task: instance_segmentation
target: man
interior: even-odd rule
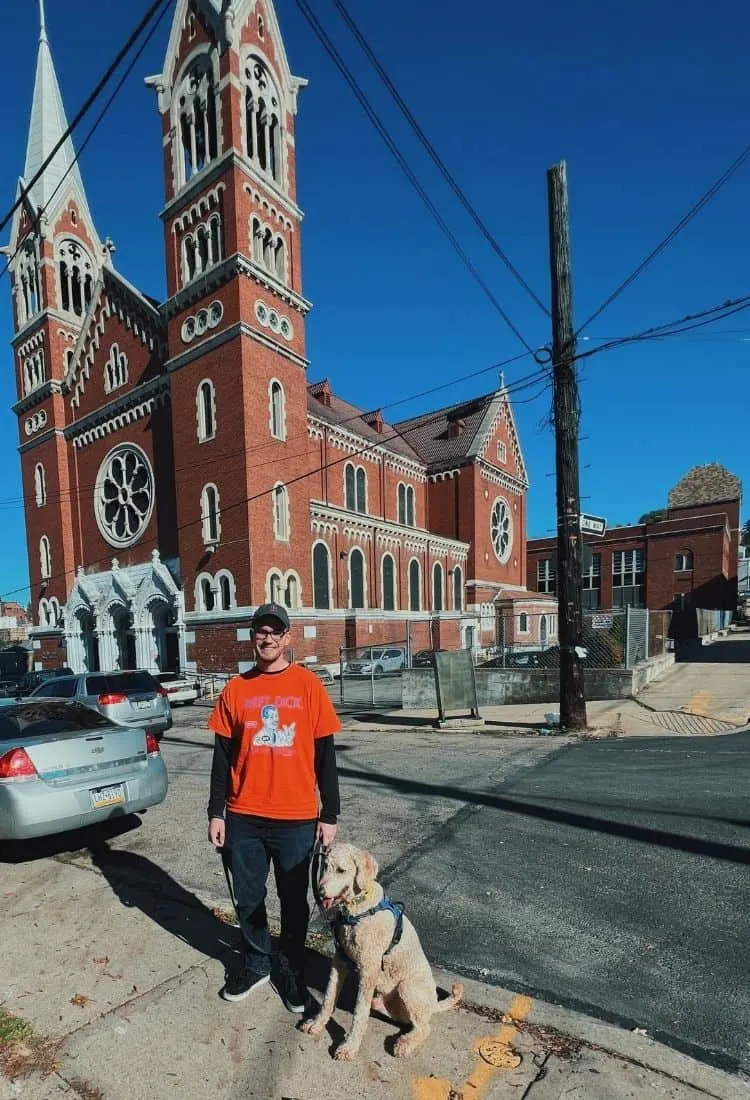
[[[208,839],[229,861],[244,948],[243,966],[228,976],[221,995],[228,1001],[239,1001],[270,980],[271,942],[265,905],[267,876],[272,861],[281,908],[280,953],[272,981],[289,1011],[303,1013],[309,996],[304,981],[304,951],[310,912],[307,898],[310,863],[316,838],[326,847],[335,841],[339,808],[338,780],[333,736],[342,727],[320,679],[303,667],[290,664],[285,655],[290,641],[290,624],[286,609],[274,603],[259,607],[251,621],[257,662],[255,669],[232,679],[223,691],[208,721],[215,737],[208,815]]]

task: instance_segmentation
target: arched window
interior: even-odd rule
[[[385,554],[382,559],[382,606],[384,610],[396,610],[395,564],[394,559],[391,554]]]
[[[216,485],[210,484],[204,487],[201,497],[201,514],[203,541],[205,545],[210,546],[218,544],[220,537],[220,518],[219,495]]]
[[[365,570],[364,557],[360,548],[353,548],[349,556],[349,607],[354,608],[365,608],[366,604],[365,593]]]
[[[270,423],[271,435],[275,438],[284,440],[286,437],[285,410],[285,397],[283,388],[280,382],[275,379],[271,381],[269,389]]]
[[[199,273],[206,272],[211,265],[210,260],[210,241],[208,231],[204,225],[200,225],[196,232],[197,263]]]
[[[415,526],[415,491],[412,485],[406,488],[406,524],[409,526]]]
[[[281,604],[283,602],[282,597],[284,584],[282,575],[278,572],[272,572],[269,578],[268,585],[268,591],[269,599],[271,603]]]
[[[211,245],[211,261],[213,265],[217,264],[223,259],[223,245],[221,229],[221,220],[218,215],[214,215],[209,222]]]
[[[216,411],[215,390],[212,380],[206,379],[199,384],[196,397],[197,417],[197,433],[199,442],[204,442],[214,438],[216,433]]]
[[[229,610],[236,605],[236,599],[234,578],[230,572],[223,570],[216,575],[216,584],[218,596],[218,606],[220,610]]]
[[[397,505],[398,523],[405,525],[406,523],[406,486],[402,483],[398,484],[397,497]]]
[[[344,470],[345,506],[347,510],[356,511],[356,472],[353,464],[347,463]]]
[[[366,472],[363,467],[358,467],[356,471],[356,510],[364,515],[367,511],[367,485]]]
[[[290,572],[286,575],[285,594],[285,606],[290,609],[297,609],[300,603],[299,596],[299,579],[295,573]]]
[[[45,535],[40,538],[40,563],[41,579],[45,581],[50,579],[52,575],[52,563],[50,543],[48,537]]]
[[[60,293],[60,306],[63,311],[72,313],[79,317],[83,316],[90,303],[93,291],[94,266],[90,257],[77,241],[64,240],[58,245],[57,252]]]
[[[443,611],[443,573],[442,564],[435,562],[433,568],[433,610],[438,611]]]
[[[330,556],[329,550],[326,544],[318,541],[313,548],[313,604],[316,609],[331,609]]]
[[[42,309],[40,289],[39,266],[36,248],[34,240],[27,240],[20,251],[15,271],[15,285],[17,313],[19,327],[23,325]]]
[[[286,251],[283,238],[277,237],[275,245],[275,273],[280,282],[286,282]]]
[[[197,271],[197,261],[195,240],[192,235],[187,235],[183,241],[184,277],[184,282],[190,282],[195,278]]]
[[[409,585],[409,609],[413,611],[417,611],[421,610],[421,571],[419,563],[417,559],[412,559],[409,564],[409,571],[408,575]]]
[[[276,539],[280,541],[289,541],[290,536],[288,491],[284,485],[280,483],[273,488],[273,506],[274,534]]]
[[[127,384],[128,378],[128,360],[124,353],[120,351],[118,343],[114,343],[111,348],[109,356],[104,369],[104,383],[105,393],[109,393]]]
[[[40,627],[44,628],[49,626],[51,621],[51,610],[49,602],[45,597],[40,599],[38,606],[38,622]]]
[[[37,507],[41,507],[45,505],[47,501],[47,493],[45,467],[39,462],[35,468],[34,480],[35,484],[35,498]]]
[[[186,183],[218,155],[217,130],[217,113],[211,61],[210,57],[204,56],[194,61],[180,83],[175,98],[178,113],[177,124],[181,152],[178,158],[182,184]]]
[[[674,570],[678,572],[692,571],[694,567],[694,560],[693,551],[687,550],[677,554],[675,558]]]
[[[209,577],[203,577],[200,582],[201,606],[201,610],[211,613],[215,608],[215,596],[213,584]]]
[[[463,576],[462,569],[457,565],[453,571],[453,605],[455,611],[463,611]]]
[[[245,100],[246,148],[248,157],[252,160],[277,183],[281,182],[282,119],[280,98],[266,67],[261,60],[255,57],[248,57],[245,67],[245,79],[246,83]]]
[[[23,362],[23,372],[24,390],[25,394],[29,394],[41,386],[46,379],[46,375],[44,349],[40,349],[25,358]]]
[[[260,221],[257,217],[253,217],[252,222],[252,257],[255,262],[259,264],[263,264],[263,227]]]

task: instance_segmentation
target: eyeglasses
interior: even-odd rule
[[[286,630],[261,629],[254,632],[255,639],[271,639],[278,640],[286,634]]]

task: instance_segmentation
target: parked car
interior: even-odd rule
[[[187,705],[193,705],[202,695],[201,685],[199,680],[184,676],[177,672],[161,673],[156,675],[155,679],[166,692],[170,705],[174,706],[178,703],[183,703]]]
[[[56,677],[44,683],[32,693],[31,698],[65,698],[74,699],[99,711],[109,722],[141,728],[159,737],[174,725],[167,692],[147,670],[92,673]]]
[[[400,671],[404,668],[406,661],[406,654],[404,649],[395,647],[375,647],[364,651],[362,656],[346,663],[344,670],[345,674],[349,675],[368,676],[372,675],[376,676]]]
[[[25,673],[20,679],[18,683],[17,696],[22,697],[30,696],[39,686],[58,677],[73,675],[72,670],[64,665],[63,667],[51,670],[36,671]]]
[[[165,800],[168,786],[167,773],[156,736],[141,729],[112,724],[103,714],[75,700],[41,698],[13,703],[4,699],[0,712],[0,840],[20,840],[54,834],[101,822],[113,816],[140,812]]]
[[[435,663],[435,652],[445,652],[442,650],[421,650],[413,654],[411,664],[413,668],[428,667],[434,667]]]

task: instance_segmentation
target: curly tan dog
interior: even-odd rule
[[[321,1035],[331,1017],[350,965],[357,969],[359,985],[351,1028],[343,1043],[336,1049],[334,1057],[339,1060],[355,1059],[366,1030],[370,1009],[386,1014],[396,1022],[411,1024],[411,1029],[399,1037],[394,1046],[395,1056],[409,1056],[428,1037],[432,1014],[455,1008],[463,993],[463,985],[455,983],[449,997],[439,1001],[431,969],[412,923],[392,908],[376,880],[378,864],[372,855],[345,843],[336,843],[327,852],[318,887],[319,902],[326,911],[337,913],[333,928],[337,946],[323,1003],[317,1015],[300,1026],[302,1030],[313,1037]]]

